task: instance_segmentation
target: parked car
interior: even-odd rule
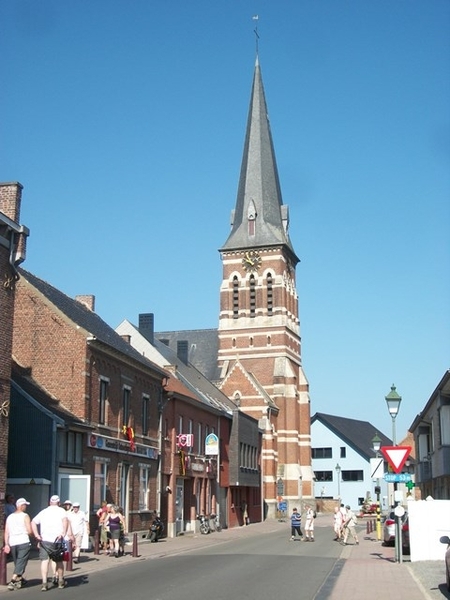
[[[439,539],[441,543],[447,544],[447,548],[445,556],[446,578],[446,580],[447,590],[450,591],[450,538],[447,536],[443,536]]]
[[[385,518],[383,528],[383,539],[385,545],[394,545],[396,532],[395,527],[395,514],[392,510]],[[409,549],[410,542],[409,535],[409,527],[408,514],[405,510],[404,516],[400,518],[401,522],[402,532],[402,545],[403,549]]]

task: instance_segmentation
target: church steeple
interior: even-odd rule
[[[290,240],[288,231],[289,217],[287,205],[283,205],[278,173],[259,61],[257,56],[255,66],[241,170],[235,210],[232,213],[232,230],[222,249],[227,251],[281,245],[287,247],[294,264],[298,262]]]

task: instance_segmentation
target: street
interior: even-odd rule
[[[78,576],[71,572],[66,590],[50,589],[47,594],[64,596],[68,600],[84,595],[115,600],[126,598],[154,600],[180,600],[190,598],[197,600],[223,600],[231,598],[251,600],[287,599],[301,597],[302,600],[323,599],[327,597],[326,591],[316,596],[333,569],[342,549],[340,545],[332,541],[332,530],[328,527],[316,527],[316,542],[289,541],[290,532],[287,522],[278,531],[236,540],[179,554],[125,564],[114,558],[109,559],[116,561],[117,567]],[[20,593],[29,598],[42,597],[39,582],[33,579]],[[162,551],[165,542],[160,542]]]

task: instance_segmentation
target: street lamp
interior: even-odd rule
[[[393,446],[397,445],[396,443],[396,439],[395,420],[397,416],[400,406],[402,399],[396,391],[394,383],[391,387],[391,391],[385,398],[387,404],[388,410],[392,420],[392,436]]]
[[[376,512],[377,516],[376,520],[377,540],[381,542],[381,516],[380,497],[381,489],[380,484],[380,480],[381,479],[377,478],[377,485],[375,486],[375,490],[377,501],[377,507]],[[372,447],[374,451],[377,459],[379,456],[379,451],[381,447],[381,443],[382,441],[377,432],[372,439]]]
[[[335,468],[337,475],[338,492],[338,496],[339,504],[341,499],[340,488],[340,482],[341,466],[337,463]]]
[[[376,457],[377,458],[378,458],[378,454],[380,450],[382,441],[378,434],[376,433],[374,437],[372,439],[372,447],[375,453]]]
[[[393,445],[396,446],[396,437],[395,422],[400,406],[402,400],[401,396],[397,393],[395,385],[393,384],[390,392],[385,398],[389,413],[392,420],[392,437]],[[400,525],[400,519],[396,512],[396,508],[394,508],[395,516],[395,529],[396,533],[395,538],[395,556],[396,562],[402,562],[401,549],[402,551],[401,535],[402,533]],[[394,507],[397,507],[398,502],[395,497],[398,486],[397,482],[394,482]]]

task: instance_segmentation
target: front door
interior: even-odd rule
[[[183,509],[184,499],[184,480],[180,478],[176,480],[176,490],[175,507],[176,529],[176,535],[178,535],[184,531],[184,513]]]

